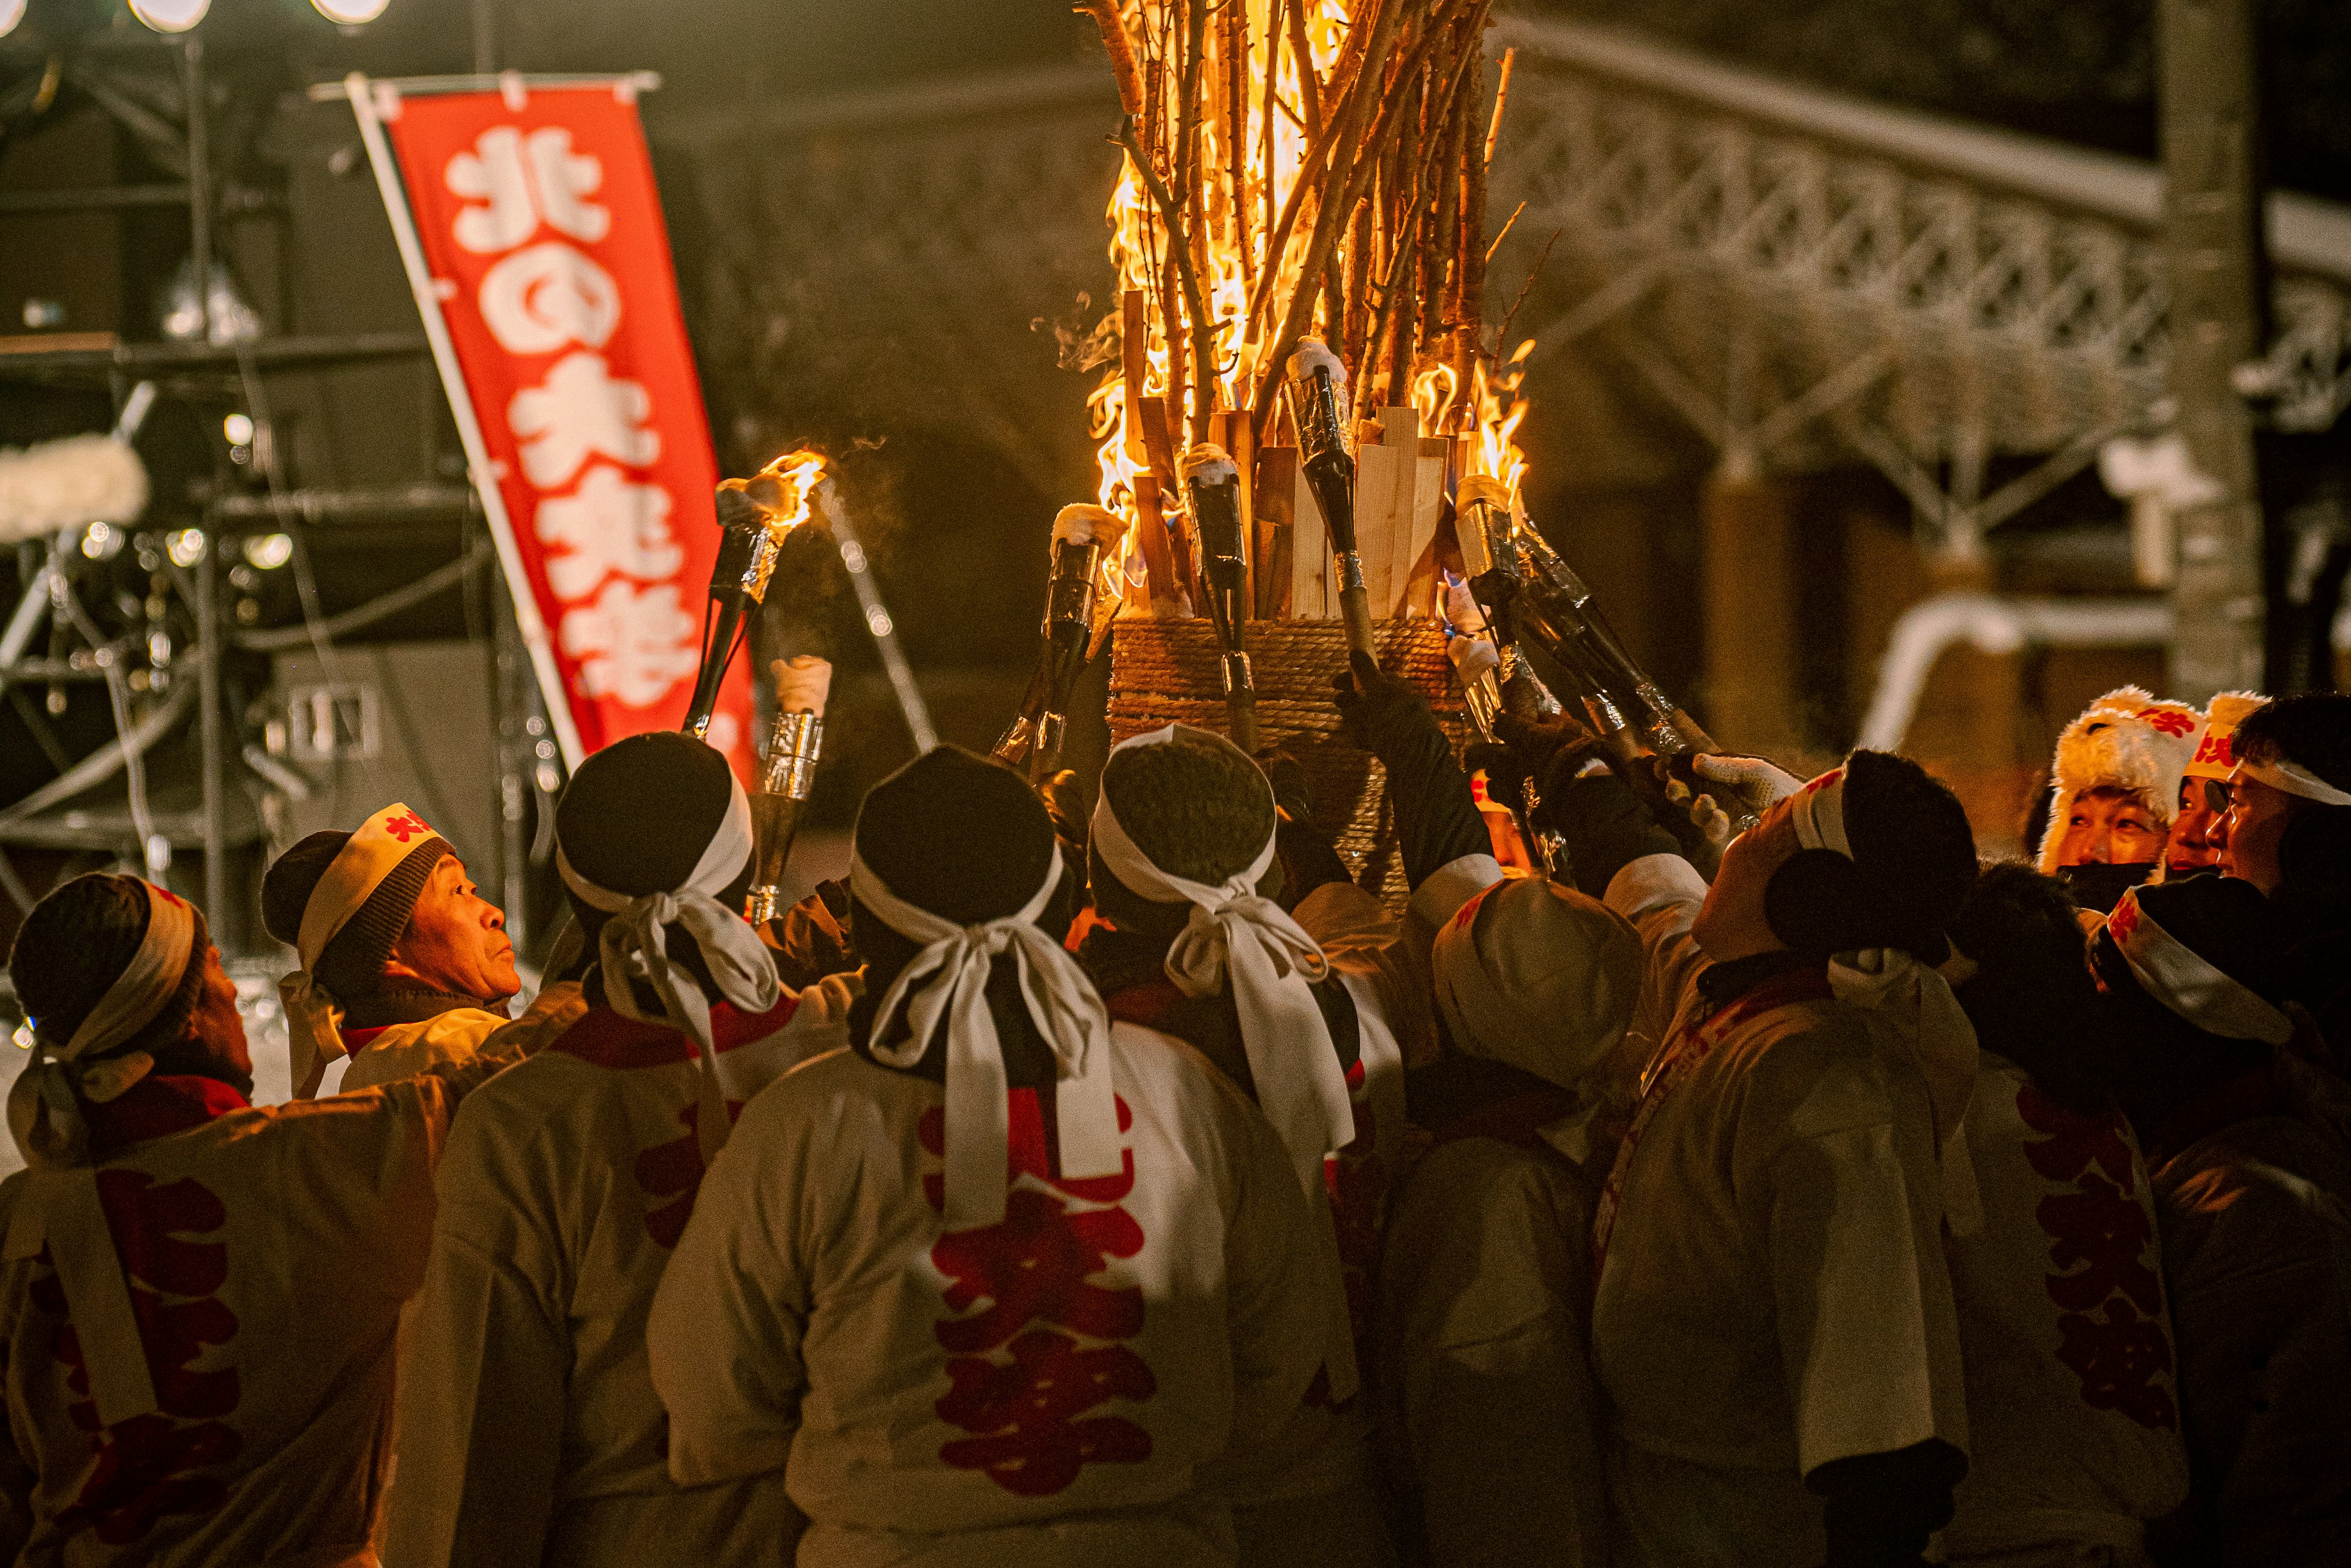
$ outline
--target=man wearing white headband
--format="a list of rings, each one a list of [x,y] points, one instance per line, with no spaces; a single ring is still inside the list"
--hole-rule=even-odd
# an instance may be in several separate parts
[[[1019,774],[943,747],[873,787],[859,813],[851,875],[852,936],[868,967],[848,1050],[810,1061],[752,1104],[706,1180],[650,1322],[653,1378],[667,1406],[670,1469],[687,1486],[784,1475],[812,1523],[798,1552],[803,1568],[884,1563],[960,1568],[1230,1563],[1235,1543],[1229,1510],[1199,1488],[1203,1469],[1287,1469],[1288,1416],[1326,1367],[1324,1292],[1312,1273],[1327,1254],[1287,1150],[1260,1114],[1198,1054],[1168,1037],[1113,1019],[1062,944],[1075,893],[1044,810]]]
[[[844,980],[793,994],[780,988],[768,951],[740,915],[752,868],[749,802],[721,753],[679,734],[628,737],[586,759],[557,808],[558,866],[594,963],[582,984],[588,1008],[533,1058],[479,1093],[451,1134],[433,1248],[400,1406],[401,1462],[392,1495],[385,1558],[406,1568],[493,1563],[601,1564],[768,1561],[787,1551],[800,1521],[775,1477],[687,1490],[669,1479],[664,1415],[649,1376],[644,1328],[656,1285],[695,1206],[705,1168],[744,1103],[800,1059],[838,1044],[849,998]]]
[[[2178,1385],[2193,1486],[2177,1560],[2252,1564],[2340,1563],[2351,1526],[2351,1086],[2308,1058],[2313,1043],[2282,1006],[2286,974],[2275,911],[2243,880],[2199,878],[2127,895],[2092,944],[2093,966],[2126,1055],[2122,1097],[2148,1154],[2179,1358]]]
[[[34,1048],[9,1096],[9,1124],[28,1167],[0,1186],[0,1349],[7,1363],[9,1554],[26,1562],[234,1568],[269,1563],[369,1564],[391,1465],[391,1409],[400,1309],[423,1275],[433,1207],[433,1167],[461,1096],[516,1058],[504,1042],[409,1081],[319,1103],[250,1106],[251,1062],[231,983],[195,909],[138,878],[93,874],[65,883],[29,912],[10,957],[10,976],[33,1023]]]
[[[1405,1114],[1402,1056],[1373,969],[1342,970],[1280,903],[1285,873],[1276,852],[1278,813],[1271,787],[1257,764],[1221,736],[1176,725],[1130,738],[1111,750],[1088,836],[1089,885],[1101,923],[1087,934],[1078,956],[1115,1018],[1159,1030],[1194,1045],[1258,1103],[1282,1139],[1302,1193],[1333,1222],[1332,1269],[1325,1279],[1334,1365],[1350,1361],[1370,1310],[1369,1283],[1385,1199],[1384,1172],[1401,1166]],[[1220,1475],[1220,1491],[1235,1503],[1244,1561],[1301,1563],[1378,1561],[1378,1516],[1364,1418],[1322,1396],[1295,1412],[1306,1460],[1294,1474]]]
[[[2234,737],[2237,727],[2271,699],[2246,692],[2223,692],[2212,697],[2180,785],[2178,810],[2165,845],[2163,880],[2170,881],[2219,872],[2234,765]]]
[[[353,1091],[410,1075],[439,1061],[464,1060],[507,1020],[505,1003],[521,988],[502,912],[479,896],[455,849],[405,804],[395,803],[371,814],[355,831],[311,833],[278,857],[264,876],[262,897],[264,922],[272,936],[298,951],[301,967],[279,982],[287,1014],[295,1096],[315,1097],[334,1061],[350,1059],[339,1087]]]
[[[2284,995],[2312,1010],[2322,1033],[2341,1051],[2351,1039],[2351,695],[2312,694],[2273,701],[2244,719],[2236,734],[2229,809],[2221,829],[2223,873],[2252,882],[2272,900],[2285,953]]]
[[[1975,874],[1973,839],[1957,800],[1907,759],[1857,751],[1843,768],[1802,787],[1774,768],[1757,773],[1759,825],[1730,842],[1710,888],[1685,859],[1658,852],[1625,861],[1608,882],[1606,902],[1642,932],[1652,989],[1643,1011],[1671,1019],[1595,1208],[1593,1367],[1613,1407],[1609,1477],[1621,1563],[1808,1565],[1911,1563],[1950,1513],[1950,1488],[1965,1469],[1966,1427],[1957,1326],[1940,1237],[1944,1215],[1939,1145],[1955,1131],[1972,1088],[1976,1046],[1963,1014],[1930,966],[1949,955],[1941,929]],[[1545,811],[1634,824],[1642,814],[1625,784],[1603,773],[1547,789]],[[1610,862],[1602,844],[1573,844],[1579,869]]]

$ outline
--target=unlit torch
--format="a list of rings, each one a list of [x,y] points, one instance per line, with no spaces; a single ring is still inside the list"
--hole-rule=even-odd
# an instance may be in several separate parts
[[[1289,392],[1301,450],[1302,470],[1324,522],[1333,555],[1342,611],[1351,649],[1376,657],[1362,560],[1357,542],[1354,509],[1355,461],[1347,447],[1344,418],[1346,375],[1343,364],[1319,338],[1303,338],[1289,361]]]
[[[1102,560],[1124,538],[1125,520],[1099,506],[1078,504],[1063,507],[1056,517],[1050,545],[1051,570],[1038,664],[1019,715],[992,750],[996,758],[1040,779],[1052,772],[1062,748],[1074,687],[1086,662]]]
[[[1255,756],[1259,742],[1253,680],[1243,621],[1247,601],[1247,549],[1244,543],[1238,467],[1223,449],[1208,443],[1192,446],[1182,462],[1199,553],[1199,577],[1220,649],[1222,681],[1232,741],[1244,752]]]
[[[771,664],[776,685],[777,714],[761,765],[757,789],[750,796],[754,831],[753,881],[747,899],[746,918],[757,926],[783,913],[785,872],[797,831],[811,791],[821,747],[824,712],[833,669],[828,661],[812,655],[800,655]]]

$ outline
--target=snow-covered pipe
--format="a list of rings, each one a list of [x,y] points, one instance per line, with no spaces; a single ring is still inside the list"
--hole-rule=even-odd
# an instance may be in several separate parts
[[[1900,749],[1932,669],[1949,649],[1962,642],[1989,655],[2012,653],[2028,645],[2079,647],[2164,645],[2173,637],[2174,617],[2170,601],[2162,598],[2100,599],[2032,598],[1950,591],[1911,605],[1896,621],[1880,663],[1877,685],[1857,743],[1860,747],[1891,751]]]

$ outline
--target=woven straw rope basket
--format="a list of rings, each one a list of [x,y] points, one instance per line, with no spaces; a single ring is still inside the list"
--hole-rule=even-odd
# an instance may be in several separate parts
[[[1261,747],[1297,757],[1310,782],[1317,826],[1330,831],[1361,884],[1399,909],[1408,891],[1381,766],[1343,735],[1331,679],[1348,664],[1344,623],[1337,621],[1263,620],[1247,622]],[[1165,621],[1123,618],[1115,622],[1108,722],[1113,742],[1176,722],[1228,735],[1216,635],[1207,619]],[[1437,622],[1401,618],[1374,622],[1382,670],[1410,681],[1423,692],[1457,749],[1463,739],[1464,713]]]

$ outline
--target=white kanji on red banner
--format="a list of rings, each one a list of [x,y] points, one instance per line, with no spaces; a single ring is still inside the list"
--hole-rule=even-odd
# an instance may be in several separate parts
[[[518,250],[502,258],[486,275],[479,290],[482,313],[494,336],[508,352],[519,355],[550,353],[573,344],[601,350],[621,324],[622,302],[618,287],[606,270],[576,247],[561,243],[545,243]]]
[[[505,81],[494,90],[394,94],[400,110],[383,120],[413,204],[432,285],[471,396],[510,541],[504,538],[519,608],[533,608],[549,636],[534,649],[550,699],[567,708],[580,752],[630,735],[680,723],[700,664],[703,592],[720,544],[709,501],[718,477],[631,80],[559,85]],[[752,683],[741,668],[726,673],[706,733],[740,771],[755,762],[746,744]]]
[[[566,552],[547,558],[549,583],[558,598],[568,602],[587,597],[609,574],[616,573],[643,581],[664,581],[675,576],[684,562],[684,551],[673,537],[666,522],[674,507],[671,497],[659,486],[632,483],[608,463],[592,466],[571,496],[549,497],[539,504],[533,524],[539,539]]]
[[[559,625],[559,639],[563,651],[580,662],[582,686],[590,696],[609,696],[632,706],[650,706],[678,681],[695,676],[700,663],[699,623],[681,606],[681,589],[674,583],[642,589],[615,578],[607,581],[592,603],[567,608]]]
[[[576,239],[594,244],[610,232],[610,211],[587,200],[602,186],[602,164],[594,157],[571,153],[571,131],[556,126],[535,130],[525,135],[517,127],[501,126],[482,132],[473,152],[459,153],[451,160],[444,178],[453,193],[486,204],[463,209],[454,223],[455,238],[467,250],[483,255],[496,254],[528,241],[543,224]]]
[[[591,456],[601,455],[628,466],[646,466],[657,460],[661,448],[659,431],[650,427],[652,399],[638,383],[612,377],[603,357],[582,351],[568,355],[554,366],[541,387],[517,392],[509,409],[509,426],[522,442],[521,455],[525,474],[534,487],[548,492],[566,484]]]

